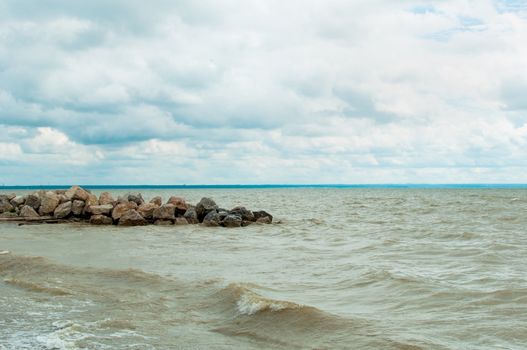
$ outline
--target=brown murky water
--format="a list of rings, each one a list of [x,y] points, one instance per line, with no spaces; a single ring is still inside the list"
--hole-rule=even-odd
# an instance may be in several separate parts
[[[0,251],[9,250],[9,254],[0,255],[0,349],[340,349],[527,349],[527,189],[239,189],[235,190],[142,190],[145,196],[178,194],[195,203],[204,195],[212,196],[223,208],[239,204],[272,212],[280,224],[233,229],[188,226],[124,228],[75,225],[0,225]]]

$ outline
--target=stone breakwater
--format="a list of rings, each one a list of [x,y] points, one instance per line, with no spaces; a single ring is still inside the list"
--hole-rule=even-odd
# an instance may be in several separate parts
[[[39,191],[23,196],[19,196],[15,194],[5,195],[0,195],[0,221],[30,222],[37,223],[47,222],[51,223],[64,222],[88,222],[94,225],[107,225],[136,226],[152,224],[159,225],[175,225],[200,224],[207,226],[240,227],[255,224],[271,224],[273,219],[272,215],[264,211],[253,211],[241,206],[236,207],[229,210],[221,208],[211,198],[203,198],[195,205],[189,204],[182,197],[171,196],[165,204],[161,197],[154,197],[149,202],[145,201],[140,193],[131,193],[114,199],[110,193],[104,192],[98,197],[89,191],[78,186],[74,186],[67,190]]]

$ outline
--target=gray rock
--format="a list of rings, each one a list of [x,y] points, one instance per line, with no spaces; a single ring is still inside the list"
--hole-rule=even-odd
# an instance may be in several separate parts
[[[147,225],[147,223],[146,219],[141,216],[135,209],[130,209],[122,215],[119,220],[118,225],[123,226],[140,226]]]
[[[264,220],[265,221],[269,221],[269,223],[271,223],[273,219],[273,216],[267,212],[262,210],[260,211],[255,211],[253,212],[255,219],[255,221],[259,221],[257,220],[263,218],[269,218]]]
[[[10,200],[7,198],[0,198],[0,213],[9,212],[14,212],[15,208],[12,204],[11,206]]]
[[[27,195],[25,202],[25,204],[31,207],[35,210],[39,210],[38,209],[40,206],[41,202],[40,197],[36,194],[32,193],[34,194],[31,194]]]
[[[80,216],[83,212],[85,206],[85,202],[80,200],[74,200],[72,203],[72,211],[73,215],[78,216]]]
[[[195,209],[196,208],[190,208],[185,212],[184,217],[190,225],[191,224],[198,224],[199,222],[197,213]]]
[[[44,216],[52,214],[59,204],[60,200],[58,195],[55,192],[49,191],[40,195],[41,204],[39,208],[39,215]]]
[[[72,203],[73,202],[69,201],[58,205],[54,212],[54,217],[57,218],[65,218],[71,214],[72,208]]]
[[[254,215],[252,211],[249,210],[242,206],[239,206],[234,208],[229,212],[232,214],[239,215],[243,220],[250,221],[254,221],[256,220]]]
[[[202,222],[207,214],[212,211],[215,211],[219,208],[216,204],[212,199],[203,197],[201,200],[196,206],[196,210],[198,217],[198,221]]]
[[[25,203],[25,197],[21,196],[17,196],[11,200],[10,203],[15,207],[19,207]]]
[[[150,200],[150,203],[156,204],[157,206],[161,206],[163,204],[162,201],[162,197],[158,196],[155,197]]]
[[[256,220],[256,223],[259,224],[271,224],[272,222],[272,220],[270,216],[263,216],[265,217],[261,217]]]
[[[111,225],[113,222],[112,218],[109,217],[104,215],[92,215],[90,218],[89,223],[95,225]]]
[[[0,214],[0,218],[14,218],[18,217],[18,214],[15,212],[5,212]]]
[[[19,216],[24,217],[39,217],[38,213],[30,206],[26,205],[25,205],[21,208]]]
[[[171,204],[165,204],[157,208],[153,211],[153,218],[155,219],[170,220],[174,220],[175,218],[175,206]]]
[[[144,203],[144,200],[141,194],[142,193],[131,193],[127,195],[127,197],[128,201],[133,202],[134,202],[139,206]]]
[[[113,209],[114,208],[112,204],[106,204],[104,205],[92,205],[87,208],[87,212],[92,214],[93,215],[105,215],[109,216]]]
[[[225,217],[222,221],[222,226],[229,227],[241,227],[243,221],[241,216],[233,214],[230,214],[226,216]]]
[[[243,220],[241,224],[242,227],[245,227],[250,225],[254,223],[251,221]]]
[[[216,210],[212,210],[204,217],[203,222],[202,222],[204,226],[214,227],[216,226],[220,226],[221,224],[221,219],[219,214]]]

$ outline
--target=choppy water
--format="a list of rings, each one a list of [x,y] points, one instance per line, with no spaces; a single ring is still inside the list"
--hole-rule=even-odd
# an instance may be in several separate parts
[[[204,195],[212,196],[224,208],[239,204],[272,212],[279,224],[232,229],[191,226],[154,226],[130,228],[71,225],[0,225],[0,249],[12,252],[0,256],[0,349],[360,349],[527,349],[527,189],[266,189],[208,190],[158,190],[142,191],[145,196],[178,194],[195,203]]]

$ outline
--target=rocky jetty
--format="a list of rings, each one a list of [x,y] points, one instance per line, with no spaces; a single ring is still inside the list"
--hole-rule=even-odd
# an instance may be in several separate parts
[[[195,205],[187,203],[184,198],[173,196],[164,204],[161,197],[152,198],[149,202],[145,201],[140,193],[130,193],[115,199],[109,192],[102,192],[98,198],[89,191],[78,186],[74,186],[67,190],[39,191],[23,196],[17,196],[16,194],[0,195],[0,221],[9,221],[35,223],[84,222],[95,225],[139,226],[152,224],[159,225],[176,225],[199,224],[206,226],[241,227],[253,224],[271,224],[273,219],[272,215],[264,211],[252,211],[244,207],[238,206],[230,210],[222,209],[210,198],[203,198]]]

